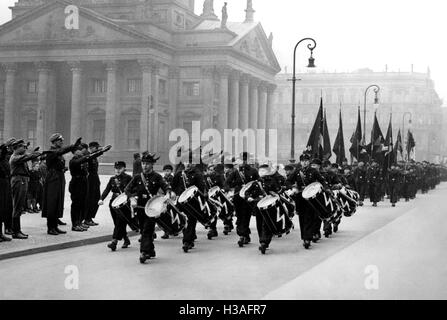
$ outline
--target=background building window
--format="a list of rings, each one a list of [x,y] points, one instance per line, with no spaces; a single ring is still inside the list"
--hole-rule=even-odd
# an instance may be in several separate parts
[[[127,143],[130,149],[139,149],[140,145],[140,121],[138,120],[128,120],[127,125]]]
[[[35,147],[36,141],[36,128],[37,124],[36,120],[28,120],[27,123],[26,129],[27,139],[30,143],[30,147]]]
[[[198,97],[200,94],[200,83],[198,82],[184,82],[183,85],[183,92],[184,96],[189,97]]]
[[[37,93],[37,81],[35,80],[29,80],[27,84],[27,93]]]
[[[167,96],[167,84],[166,80],[163,79],[159,79],[159,97],[164,98]]]
[[[106,93],[107,89],[107,81],[104,79],[92,79],[92,92],[95,93]]]
[[[128,79],[128,83],[127,90],[128,93],[134,93],[141,92],[142,90],[142,80],[140,79]]]
[[[98,120],[93,120],[93,140],[99,142],[99,144],[103,145],[105,140],[105,120],[103,119],[96,119]]]

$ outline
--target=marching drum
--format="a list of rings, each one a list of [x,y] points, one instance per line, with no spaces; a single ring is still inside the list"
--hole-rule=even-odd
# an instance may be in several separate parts
[[[337,204],[330,194],[330,193],[324,190],[320,182],[315,182],[310,184],[304,189],[302,193],[302,197],[309,202],[311,206],[315,209],[321,219],[325,221],[330,221],[337,216],[337,211],[339,210],[339,206]]]
[[[344,187],[340,190],[339,195],[339,200],[343,209],[344,209],[344,215],[348,217],[352,216],[356,211],[358,204],[359,194],[355,191],[345,187]]]
[[[181,212],[175,205],[172,201],[168,199],[164,196],[156,196],[149,200],[145,207],[145,212],[148,217],[156,218],[156,222],[163,231],[170,235],[176,235],[182,231],[186,227],[187,223],[187,219],[186,215]]]
[[[289,217],[292,218],[295,214],[296,206],[295,201],[291,198],[290,193],[284,192],[280,194],[279,194],[282,205],[284,206],[287,211]]]
[[[264,221],[269,229],[274,235],[279,236],[285,233],[288,234],[293,226],[287,211],[283,206],[279,197],[268,195],[258,202],[257,206],[261,214]]]
[[[186,213],[186,214],[196,218],[199,222],[207,228],[217,218],[211,207],[209,206],[214,206],[208,202],[205,197],[196,186],[192,186],[187,189],[182,193],[178,199],[178,203],[181,210]]]
[[[128,224],[130,228],[134,231],[138,230],[138,223],[132,220],[132,210],[130,205],[130,201],[128,197],[125,193],[121,193],[123,194],[118,195],[112,203],[111,208],[115,210]]]
[[[209,198],[214,200],[215,201],[220,204],[220,206],[218,210],[218,216],[221,220],[225,221],[227,220],[231,220],[235,212],[235,209],[233,203],[229,200],[220,187],[216,186],[212,188],[211,188],[208,193],[209,194]]]

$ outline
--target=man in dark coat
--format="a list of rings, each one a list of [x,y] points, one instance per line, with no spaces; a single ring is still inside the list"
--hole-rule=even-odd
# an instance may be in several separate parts
[[[100,187],[100,181],[98,172],[99,164],[97,157],[92,157],[88,162],[88,190],[89,190],[87,202],[87,211],[84,223],[89,226],[96,226],[99,224],[93,221],[97,213],[98,209],[98,202],[101,196]],[[99,143],[94,141],[89,143],[89,150],[91,154],[97,152],[100,147]]]
[[[11,145],[12,143],[16,141],[16,138],[12,137],[5,142],[6,152],[4,160],[5,162],[5,168],[7,167],[8,174],[8,178],[9,192],[11,192],[10,177],[10,168],[9,161],[11,156],[13,152]],[[12,195],[11,193],[9,194],[10,198],[10,203],[9,212],[5,212],[4,221],[3,220],[5,227],[5,234],[7,235],[11,235],[13,234],[12,227]]]
[[[27,206],[26,202],[26,198],[28,190],[28,185],[30,176],[27,162],[37,158],[42,154],[37,152],[38,148],[35,149],[33,153],[26,153],[27,146],[23,140],[17,140],[12,145],[14,152],[10,159],[11,184],[11,188],[13,204],[13,239],[27,239],[28,235],[24,234],[21,229],[21,223],[20,219]]]
[[[42,217],[47,219],[47,229],[53,234],[57,233],[58,225],[66,225],[59,219],[63,217],[64,206],[65,186],[66,183],[64,174],[67,169],[65,166],[65,160],[63,155],[76,149],[81,143],[81,138],[78,138],[75,144],[63,147],[64,139],[60,133],[55,133],[49,138],[52,145],[50,149],[47,153],[46,160],[47,174],[44,181],[42,205]]]
[[[132,176],[134,177],[141,174],[142,170],[142,166],[141,157],[140,153],[135,153],[134,156],[133,169]]]
[[[7,241],[11,241],[11,238],[7,237],[3,234],[3,223],[5,226],[5,231],[6,233],[8,219],[12,221],[12,200],[10,182],[10,170],[9,161],[7,160],[8,148],[5,143],[0,146],[0,242]]]

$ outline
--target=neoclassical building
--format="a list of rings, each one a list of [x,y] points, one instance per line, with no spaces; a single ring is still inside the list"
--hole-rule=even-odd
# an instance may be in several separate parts
[[[434,83],[430,76],[429,69],[426,73],[408,72],[374,72],[368,69],[362,69],[349,73],[329,73],[323,72],[315,73],[297,73],[296,98],[296,129],[295,133],[296,149],[296,158],[304,149],[306,144],[318,110],[321,95],[327,112],[328,126],[332,146],[335,139],[339,124],[339,112],[341,104],[346,154],[349,160],[350,139],[356,127],[358,106],[360,106],[362,126],[363,130],[365,89],[374,83],[380,87],[377,115],[382,132],[386,135],[391,111],[392,113],[393,138],[395,142],[399,128],[407,131],[411,119],[411,128],[416,141],[416,159],[420,161],[424,160],[437,161],[447,156],[447,146],[445,142],[447,129],[443,123],[443,113],[442,102],[434,88]],[[292,95],[291,74],[283,73],[277,75],[277,88],[275,98],[274,127],[278,127],[278,144],[279,158],[286,160],[290,158],[291,115]],[[370,142],[374,111],[374,90],[370,89],[367,96],[366,117],[366,142]],[[335,160],[334,154],[330,160]],[[405,135],[401,137],[405,140]]]
[[[46,149],[49,145],[49,136],[54,132],[61,132],[68,142],[80,136],[87,142],[95,140],[114,147],[103,161],[112,161],[118,158],[129,159],[133,152],[148,150],[159,153],[165,163],[170,144],[168,138],[171,129],[182,128],[191,131],[192,121],[200,121],[202,130],[208,128],[227,129],[268,128],[273,126],[273,95],[275,88],[275,77],[280,68],[272,48],[272,37],[267,37],[260,23],[255,21],[251,1],[247,1],[246,18],[244,22],[230,22],[226,13],[221,21],[214,12],[213,1],[205,0],[202,14],[194,14],[195,0],[18,0],[12,8],[12,20],[0,26],[0,138],[3,142],[11,136],[23,138]]]

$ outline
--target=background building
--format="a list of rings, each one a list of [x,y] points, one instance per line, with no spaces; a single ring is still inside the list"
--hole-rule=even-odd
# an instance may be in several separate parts
[[[205,0],[202,15],[194,14],[194,0],[50,0],[18,0],[12,10],[12,20],[0,27],[0,63],[3,67],[0,73],[0,139],[5,140],[12,136],[21,137],[48,149],[50,134],[61,131],[67,142],[82,136],[86,142],[94,140],[113,145],[113,149],[102,160],[111,162],[116,159],[129,160],[134,152],[149,150],[160,154],[164,163],[168,160],[169,132],[175,128],[184,128],[191,132],[191,121],[200,121],[202,130],[208,128],[265,128],[270,125],[275,77],[280,68],[272,48],[271,38],[267,37],[260,23],[255,21],[251,1],[247,2],[246,18],[244,22],[227,22],[227,16],[221,22],[214,13],[213,1]],[[79,29],[67,29],[67,6],[74,4],[79,8]]]
[[[357,109],[360,104],[362,127],[363,131],[363,115],[365,90],[369,85],[376,84],[381,88],[379,95],[380,103],[377,112],[379,123],[384,136],[386,135],[391,111],[392,111],[393,141],[396,140],[398,130],[402,129],[404,112],[410,112],[412,120],[411,126],[416,142],[416,159],[420,161],[425,160],[436,161],[443,155],[447,155],[445,119],[443,124],[443,113],[446,109],[441,107],[442,103],[434,88],[434,84],[430,77],[430,70],[426,73],[406,72],[374,72],[368,69],[364,69],[349,73],[301,73],[297,75],[296,96],[296,159],[304,149],[318,110],[321,95],[323,99],[323,104],[326,109],[332,147],[338,130],[340,104],[341,105],[344,130],[345,146],[348,160],[349,156],[350,139],[355,129],[357,121]],[[281,160],[290,159],[291,111],[292,91],[291,74],[282,73],[277,76],[277,90],[276,94],[274,127],[278,128],[279,143],[278,148]],[[366,142],[370,143],[374,111],[374,92],[372,88],[368,92],[366,111]],[[409,114],[405,118],[405,132],[409,127]],[[335,161],[335,154],[330,158]]]

